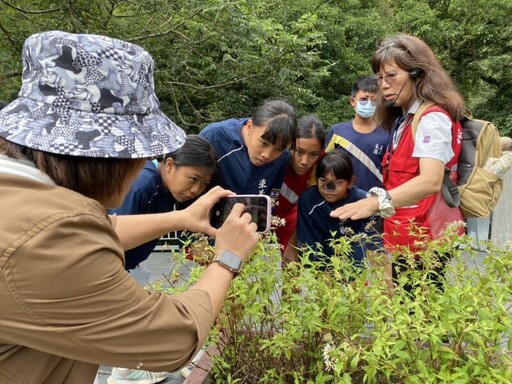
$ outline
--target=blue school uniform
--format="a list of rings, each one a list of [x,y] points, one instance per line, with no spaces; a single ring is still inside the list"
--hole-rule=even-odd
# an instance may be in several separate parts
[[[357,187],[363,190],[367,191],[373,187],[377,187],[382,188],[382,159],[389,143],[390,134],[381,127],[377,127],[372,133],[362,133],[355,130],[352,121],[334,124],[326,135],[326,151],[339,150],[345,152],[350,158],[353,164]]]
[[[218,158],[216,175],[212,181],[211,185],[219,185],[238,194],[265,194],[277,199],[291,155],[287,149],[278,158],[267,164],[260,166],[256,166],[250,161],[248,153],[242,137],[241,130],[243,126],[249,119],[244,119],[231,119],[210,124],[198,134],[207,139],[213,147]]]
[[[317,186],[312,186],[302,193],[298,202],[298,217],[296,231],[298,249],[310,247],[317,250],[321,245],[321,252],[326,256],[316,255],[310,255],[310,261],[323,263],[324,269],[329,259],[333,256],[334,252],[329,243],[331,239],[343,236],[350,236],[351,233],[356,234],[365,233],[370,237],[371,241],[367,243],[363,241],[359,242],[355,240],[352,244],[352,251],[351,255],[355,265],[361,265],[367,250],[376,250],[381,248],[381,242],[377,235],[376,231],[368,225],[373,218],[357,220],[352,220],[340,221],[339,219],[330,217],[330,212],[335,209],[346,204],[355,202],[366,197],[366,192],[357,188],[350,188],[348,195],[345,199],[335,203],[328,203],[320,194]]]
[[[179,209],[178,203],[164,185],[159,171],[153,162],[147,161],[143,169],[137,178],[132,184],[129,192],[126,196],[121,206],[108,212],[112,214],[124,215],[162,213]],[[158,239],[154,239],[135,248],[125,251],[126,264],[125,268],[128,270],[135,268],[138,264],[147,259],[157,244]]]

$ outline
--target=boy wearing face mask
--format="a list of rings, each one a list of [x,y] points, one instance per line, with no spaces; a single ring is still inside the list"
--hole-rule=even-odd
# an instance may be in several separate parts
[[[382,187],[382,180],[381,165],[383,156],[389,142],[389,133],[377,125],[373,117],[376,109],[377,78],[373,76],[369,76],[358,79],[353,83],[350,100],[350,104],[354,108],[355,114],[352,120],[333,125],[326,136],[326,153],[338,149],[348,154],[353,164],[357,187],[366,191],[373,187]]]

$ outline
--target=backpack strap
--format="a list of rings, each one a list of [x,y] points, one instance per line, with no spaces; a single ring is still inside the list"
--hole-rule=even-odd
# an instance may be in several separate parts
[[[457,185],[453,181],[450,177],[451,169],[445,168],[442,185],[441,192],[444,199],[447,205],[451,208],[458,207],[460,204],[460,193]],[[429,102],[423,102],[417,110],[412,120],[411,127],[413,142],[415,141],[415,137],[420,120],[423,115],[427,109],[435,105],[435,103]]]
[[[451,208],[460,207],[460,193],[457,185],[453,181],[450,177],[450,169],[446,168],[444,173],[442,187],[442,194],[445,201],[447,205]]]
[[[424,101],[418,108],[414,115],[411,125],[412,125],[412,135],[413,141],[415,141],[415,137],[419,123],[420,120],[426,110],[431,107],[435,105],[435,103],[431,102],[426,102]]]

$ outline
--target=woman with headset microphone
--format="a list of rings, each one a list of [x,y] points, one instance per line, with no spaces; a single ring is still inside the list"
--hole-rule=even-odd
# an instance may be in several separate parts
[[[457,208],[448,208],[441,195],[441,190],[445,169],[451,169],[450,178],[456,179],[456,166],[461,147],[462,128],[459,121],[464,117],[464,101],[448,74],[427,44],[419,38],[405,34],[398,34],[385,39],[373,55],[372,68],[378,79],[379,92],[376,118],[384,128],[391,131],[391,140],[386,154],[383,159],[383,188],[372,188],[368,193],[367,198],[332,211],[331,215],[340,219],[360,219],[379,213],[384,219],[384,245],[388,251],[398,251],[402,256],[394,261],[392,270],[394,280],[412,264],[422,268],[421,259],[416,255],[413,260],[406,260],[404,249],[409,249],[414,254],[428,247],[426,240],[438,239],[450,223],[462,220],[462,216]],[[432,283],[441,288],[444,266],[450,257],[450,253],[439,253],[440,266],[431,279]],[[423,102],[434,104],[422,112],[416,132],[412,131],[412,120]],[[411,291],[415,283],[410,280],[405,290]]]

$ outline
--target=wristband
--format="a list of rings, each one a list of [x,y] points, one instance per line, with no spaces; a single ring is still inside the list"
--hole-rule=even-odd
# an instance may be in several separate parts
[[[379,205],[379,210],[378,215],[384,218],[392,217],[395,213],[395,210],[392,204],[392,200],[390,195],[384,188],[373,187],[367,192],[367,197],[377,197]]]

